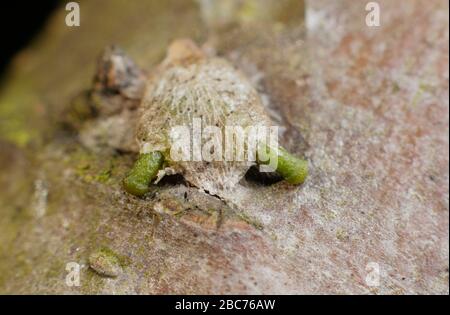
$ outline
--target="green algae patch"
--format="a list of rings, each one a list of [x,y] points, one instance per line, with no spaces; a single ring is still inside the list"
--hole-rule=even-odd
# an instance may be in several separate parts
[[[237,213],[237,217],[248,224],[252,226],[258,230],[262,230],[264,229],[264,225],[260,222],[246,214],[241,212],[242,213]]]
[[[0,102],[0,138],[4,139],[13,143],[22,148],[26,146],[33,137],[32,135],[36,133],[27,119],[27,115],[23,114],[32,112],[31,104],[36,101],[31,97],[25,95],[26,88],[21,86],[17,87],[13,85],[6,95],[2,95],[2,98]]]
[[[265,150],[257,153],[263,153],[261,156],[258,154],[258,163],[263,164],[268,164],[269,161],[277,161],[276,172],[280,174],[288,183],[295,185],[301,184],[305,181],[308,174],[308,162],[293,155],[283,148],[279,147],[276,149],[266,146]]]

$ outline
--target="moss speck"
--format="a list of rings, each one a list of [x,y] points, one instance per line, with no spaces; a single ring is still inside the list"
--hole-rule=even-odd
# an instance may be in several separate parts
[[[112,277],[116,277],[122,272],[122,268],[129,263],[125,258],[120,256],[110,249],[106,247],[103,247],[98,250],[90,254],[89,259],[89,266],[99,274],[103,276]]]

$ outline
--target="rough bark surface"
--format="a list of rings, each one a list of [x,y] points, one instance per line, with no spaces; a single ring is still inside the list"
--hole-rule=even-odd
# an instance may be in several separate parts
[[[308,1],[303,8],[299,1],[275,1],[280,7],[267,13],[269,6],[251,0],[235,14],[214,18],[217,9],[206,1],[110,1],[106,7],[101,1],[81,2],[82,19],[80,28],[64,27],[65,10],[60,9],[34,44],[17,56],[0,96],[0,293],[116,293],[149,294],[180,293],[188,294],[213,293],[371,293],[375,294],[448,293],[449,265],[449,10],[447,1],[403,1],[381,1],[381,27],[370,28],[365,25],[365,1]],[[305,154],[310,162],[311,175],[303,186],[292,187],[283,182],[265,186],[250,176],[241,181],[242,188],[230,205],[177,180],[160,183],[151,196],[141,199],[125,194],[120,182],[136,156],[104,149],[92,150],[82,146],[77,135],[65,132],[60,123],[63,113],[81,92],[91,88],[96,58],[105,46],[118,43],[142,69],[149,70],[162,59],[169,42],[178,37],[189,37],[231,62],[251,79],[274,118],[285,128],[284,145],[294,152]],[[68,287],[65,281],[69,261],[81,264],[81,287]],[[381,271],[379,286],[370,286],[366,279],[375,262]]]

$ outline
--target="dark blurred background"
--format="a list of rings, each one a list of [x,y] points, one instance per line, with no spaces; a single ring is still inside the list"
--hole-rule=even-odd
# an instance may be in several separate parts
[[[1,4],[0,23],[0,38],[1,42],[0,47],[0,82],[3,78],[8,64],[16,53],[26,46],[41,29],[45,24],[46,20],[52,12],[59,5],[63,5],[66,1],[50,0],[40,0],[38,1],[24,1],[4,2]]]

